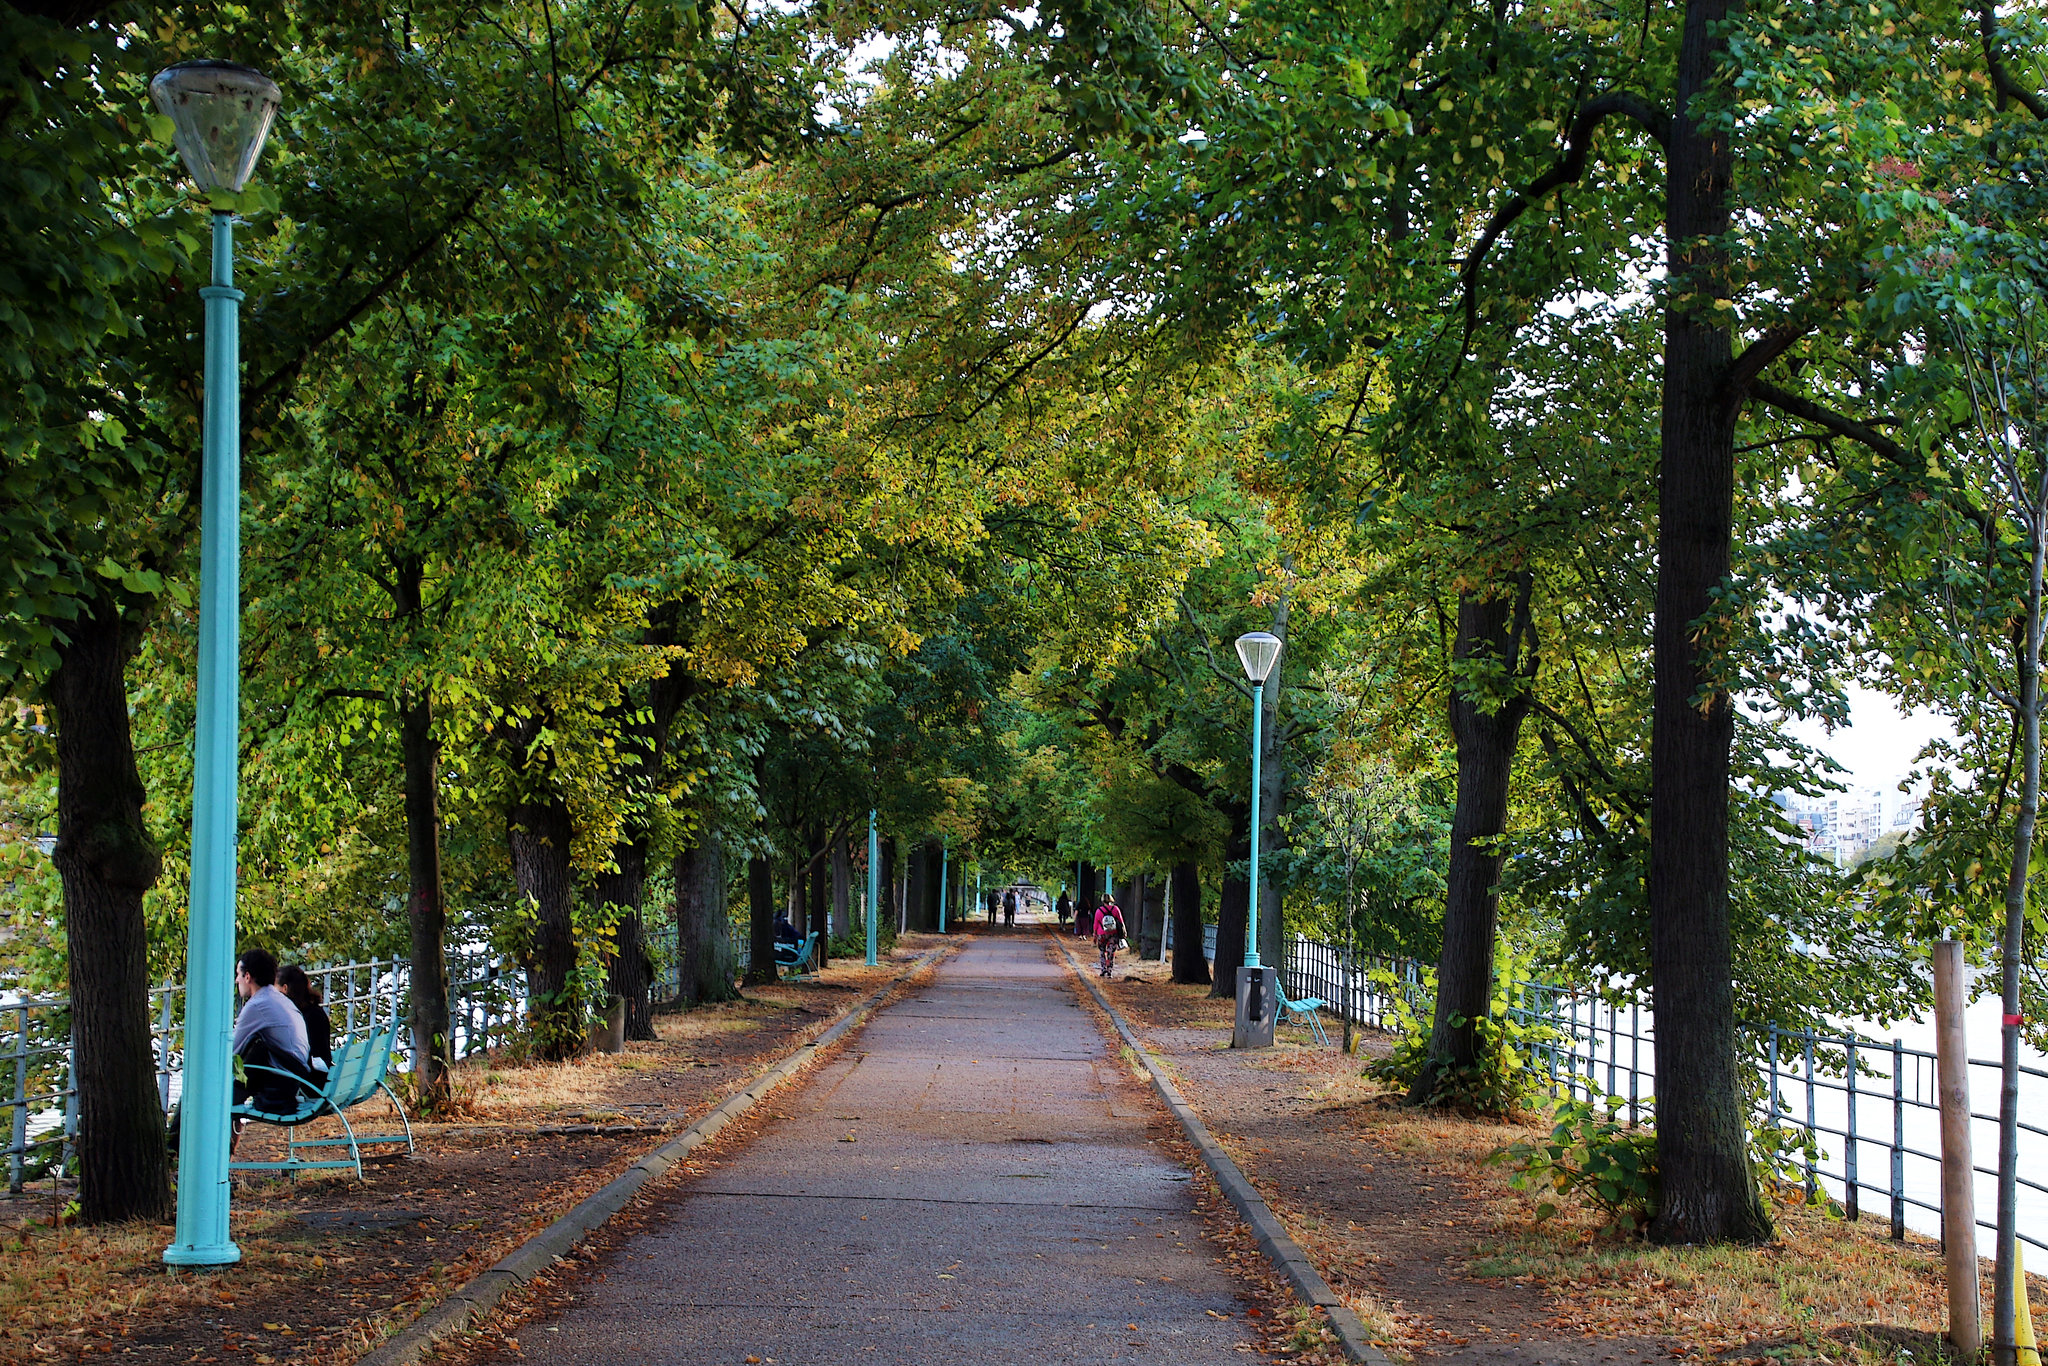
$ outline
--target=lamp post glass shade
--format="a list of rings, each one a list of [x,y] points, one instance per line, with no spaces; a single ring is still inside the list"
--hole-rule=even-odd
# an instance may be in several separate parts
[[[1239,637],[1235,643],[1236,649],[1248,680],[1255,684],[1263,684],[1269,676],[1280,652],[1283,643],[1279,637],[1267,632],[1253,632]]]
[[[153,103],[174,123],[174,142],[194,181],[202,190],[240,192],[252,174],[281,100],[278,86],[259,71],[233,63],[207,60],[182,63],[163,70],[150,82]]]

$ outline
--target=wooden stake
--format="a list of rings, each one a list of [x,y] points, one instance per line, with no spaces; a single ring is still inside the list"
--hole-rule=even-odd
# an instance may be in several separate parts
[[[1938,1087],[1941,1131],[1943,1239],[1948,1289],[1949,1338],[1957,1356],[1970,1360],[1982,1349],[1981,1297],[1974,1211],[1974,1180],[1971,1143],[1962,944],[1951,939],[1934,944],[1934,983],[1936,1008]]]

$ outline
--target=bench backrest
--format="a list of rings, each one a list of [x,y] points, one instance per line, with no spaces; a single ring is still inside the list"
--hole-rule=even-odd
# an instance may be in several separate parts
[[[334,1052],[324,1095],[337,1110],[347,1108],[373,1095],[383,1081],[395,1040],[396,1025],[390,1029],[346,1040]]]

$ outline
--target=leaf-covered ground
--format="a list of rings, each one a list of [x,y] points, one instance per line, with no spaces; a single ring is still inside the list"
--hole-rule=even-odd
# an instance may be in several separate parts
[[[1205,988],[1172,985],[1162,964],[1142,964],[1106,990],[1163,1055],[1184,1091],[1336,1288],[1397,1355],[1451,1363],[1587,1363],[1709,1358],[1729,1362],[1897,1364],[1938,1360],[1946,1307],[1939,1248],[1917,1235],[1892,1243],[1881,1221],[1846,1222],[1821,1209],[1778,1208],[1779,1239],[1761,1247],[1661,1248],[1604,1233],[1591,1213],[1573,1209],[1545,1223],[1486,1155],[1538,1129],[1404,1108],[1360,1072],[1367,1052],[1385,1053],[1389,1040],[1368,1032],[1357,1058],[1307,1045],[1290,1030],[1270,1053],[1229,1051],[1230,1002],[1208,1000]],[[2034,1278],[2037,1317],[2048,1305],[2043,1280]]]
[[[244,1261],[222,1272],[170,1274],[159,1261],[171,1227],[143,1225],[98,1229],[51,1225],[51,1193],[29,1193],[5,1205],[0,1235],[0,1362],[47,1362],[115,1354],[145,1362],[347,1363],[423,1307],[501,1257],[688,1122],[814,1036],[928,945],[915,935],[898,944],[895,960],[870,970],[856,960],[836,963],[816,982],[748,990],[750,1000],[657,1019],[660,1040],[558,1066],[482,1059],[461,1068],[455,1115],[418,1126],[420,1155],[369,1165],[362,1185],[350,1177],[237,1183],[233,1218]],[[237,1157],[277,1156],[282,1137],[255,1129],[245,1132]],[[380,1129],[372,1106],[359,1116]]]

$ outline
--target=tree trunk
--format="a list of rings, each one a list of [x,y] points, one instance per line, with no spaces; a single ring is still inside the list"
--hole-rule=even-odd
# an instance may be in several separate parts
[[[1528,694],[1519,691],[1494,711],[1455,685],[1449,700],[1449,721],[1457,752],[1457,793],[1451,836],[1437,993],[1428,1060],[1411,1085],[1408,1102],[1422,1105],[1434,1099],[1447,1078],[1480,1062],[1481,1046],[1478,1022],[1487,1016],[1492,998],[1498,925],[1498,881],[1504,858],[1498,842],[1506,827],[1512,763],[1521,723],[1528,710]],[[1454,655],[1457,660],[1493,659],[1507,678],[1524,677],[1523,650],[1529,630],[1533,577],[1522,573],[1512,593],[1483,598],[1470,591],[1460,597]]]
[[[161,859],[142,816],[146,793],[135,764],[124,668],[141,643],[142,624],[101,597],[95,614],[69,622],[46,693],[55,715],[58,780],[57,842],[52,855],[63,885],[78,1102],[77,1156],[82,1219],[90,1223],[164,1219],[170,1211],[169,1161],[151,1037],[147,924],[142,899],[161,873]]]
[[[693,1007],[737,999],[735,964],[727,902],[728,886],[721,844],[715,832],[701,829],[693,846],[675,859],[673,867],[678,933],[680,994],[685,1005]]]
[[[529,1013],[538,1057],[558,1061],[578,1054],[587,1039],[585,1006],[576,984],[577,949],[573,922],[574,888],[570,859],[572,827],[567,805],[551,795],[540,800],[517,802],[511,809],[508,840],[515,885],[528,902],[534,922],[527,950]]]
[[[928,854],[931,842],[925,841],[913,846],[907,865],[904,905],[904,926],[908,931],[923,932],[935,925],[935,915],[927,924],[928,902],[936,893],[936,868],[930,866]]]
[[[926,897],[923,929],[936,934],[941,926],[941,898],[950,890],[949,863],[948,852],[942,842],[934,839],[926,842],[924,849],[926,880]]]
[[[836,938],[845,939],[851,937],[852,929],[850,920],[852,865],[847,838],[843,836],[833,841],[831,852],[831,891],[832,899],[831,932]]]
[[[1096,866],[1085,860],[1080,863],[1077,875],[1075,933],[1077,937],[1086,937],[1092,928],[1093,913],[1101,905]]]
[[[1733,515],[1734,444],[1739,395],[1729,392],[1732,336],[1716,301],[1729,298],[1725,255],[1703,241],[1728,231],[1732,149],[1712,116],[1696,123],[1690,105],[1711,84],[1722,82],[1731,0],[1694,0],[1686,8],[1667,161],[1667,234],[1670,282],[1665,327],[1655,618],[1650,857],[1648,874],[1656,1044],[1661,1202],[1650,1236],[1666,1244],[1767,1239],[1773,1232],[1747,1159],[1744,1104],[1738,1082],[1727,877],[1728,797],[1733,721],[1731,699],[1712,682],[1710,646],[1695,647],[1696,623],[1713,609],[1712,593],[1728,576]]]
[[[652,1004],[652,964],[647,953],[642,912],[649,847],[644,837],[614,846],[612,856],[617,870],[598,873],[593,880],[593,903],[599,906],[611,905],[620,908],[615,927],[614,954],[608,968],[608,989],[625,1001],[625,1032],[628,1039],[647,1042],[655,1039]]]
[[[903,930],[902,915],[903,895],[899,888],[898,855],[895,838],[885,837],[879,841],[882,865],[878,881],[879,893],[888,898],[888,904],[877,908],[878,931],[892,917],[898,919],[898,934]]]
[[[1212,981],[1209,965],[1205,954],[1199,870],[1193,862],[1181,862],[1172,868],[1170,898],[1173,921],[1172,944],[1172,980],[1177,983],[1208,985]]]
[[[432,1110],[446,1099],[453,1047],[446,954],[446,920],[438,814],[438,741],[432,733],[432,701],[423,689],[413,694],[397,708],[402,763],[408,863],[407,915],[410,939],[409,1000],[415,1086],[421,1106]]]
[[[750,960],[743,985],[773,984],[779,977],[774,956],[774,894],[772,864],[764,855],[750,858],[748,869],[748,889],[750,914],[749,933]]]
[[[1127,880],[1125,906],[1128,946],[1133,958],[1142,961],[1144,943],[1150,927],[1147,920],[1147,893],[1150,880],[1145,873],[1136,873]]]
[[[1228,872],[1222,880],[1219,891],[1218,931],[1210,998],[1235,999],[1236,969],[1244,963],[1248,932],[1249,885],[1246,877]]]
[[[814,856],[824,852],[823,846],[814,844],[808,888],[807,932],[814,932],[818,935],[815,952],[815,969],[822,972],[829,964],[829,946],[831,927],[828,916],[828,898],[830,890],[826,869],[820,866],[822,860]]]

